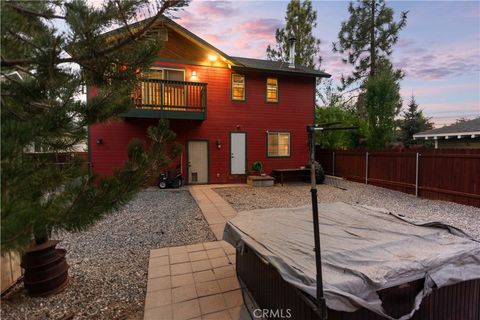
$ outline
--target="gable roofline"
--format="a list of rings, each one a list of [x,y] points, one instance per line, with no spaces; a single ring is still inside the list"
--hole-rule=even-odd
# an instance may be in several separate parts
[[[289,68],[288,64],[278,61],[270,61],[266,60],[240,57],[232,57],[201,38],[166,16],[161,16],[152,28],[164,26],[171,28],[178,32],[189,40],[194,42],[200,46],[219,55],[227,63],[235,70],[244,70],[282,74],[315,77],[324,77],[329,78],[331,75],[322,71],[300,66],[293,68]],[[127,32],[125,27],[121,27],[104,33],[103,36],[109,37],[122,36],[122,32]],[[154,18],[148,18],[129,25],[130,29],[140,27]]]
[[[208,50],[212,51],[217,54],[224,58],[228,63],[233,64],[237,64],[231,57],[214,46],[209,43],[188,30],[177,23],[171,19],[165,16],[160,16],[152,27],[152,31],[161,26],[170,27],[178,32],[188,39],[196,43],[202,47]],[[122,33],[127,33],[126,27],[119,27],[121,28],[114,29],[102,34],[102,36],[109,37],[122,36]],[[146,18],[146,19],[129,24],[129,28],[132,29],[139,28],[151,21],[153,18]]]
[[[226,60],[232,65],[237,65],[238,63],[233,58],[214,46],[209,43],[180,25],[171,19],[166,17],[164,17],[166,23],[181,33],[189,39],[208,49],[213,51],[224,58]]]

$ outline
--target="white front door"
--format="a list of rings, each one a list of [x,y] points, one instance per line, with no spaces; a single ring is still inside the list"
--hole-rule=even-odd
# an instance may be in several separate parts
[[[230,141],[231,145],[231,174],[246,174],[246,133],[242,132],[234,132],[236,133],[231,133],[231,137]]]
[[[188,159],[188,183],[193,184],[197,184],[208,183],[208,141],[188,141],[187,153]]]

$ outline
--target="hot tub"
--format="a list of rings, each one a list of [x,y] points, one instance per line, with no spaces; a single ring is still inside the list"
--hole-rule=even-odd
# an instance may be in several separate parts
[[[437,223],[418,226],[391,214],[384,210],[340,203],[321,204],[319,210],[322,251],[323,283],[329,319],[389,319],[476,320],[480,318],[480,244],[457,229]],[[236,264],[238,277],[261,311],[267,310],[268,318],[320,319],[315,310],[315,259],[313,249],[313,229],[310,207],[257,210],[241,213],[227,223],[223,237],[237,248]]]

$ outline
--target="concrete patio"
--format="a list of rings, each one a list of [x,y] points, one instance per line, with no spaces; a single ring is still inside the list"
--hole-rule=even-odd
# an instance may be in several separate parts
[[[251,319],[243,303],[242,291],[235,272],[235,248],[226,242],[222,240],[225,223],[236,215],[236,211],[211,188],[228,187],[233,185],[200,185],[189,187],[190,192],[200,208],[205,218],[216,237],[219,241],[201,243],[189,245],[156,249],[150,251],[147,292],[146,297],[144,319],[149,320],[159,319],[166,320],[184,320],[191,319],[214,320],[230,320]]]
[[[223,232],[225,224],[228,220],[236,215],[236,211],[219,195],[211,189],[218,188],[239,187],[248,185],[236,184],[235,185],[229,184],[225,184],[223,185],[195,185],[189,187],[189,191],[197,203],[214,234],[218,240],[222,240],[223,236]]]

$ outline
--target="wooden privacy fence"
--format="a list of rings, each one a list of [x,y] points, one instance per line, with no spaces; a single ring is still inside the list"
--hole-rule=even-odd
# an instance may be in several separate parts
[[[20,278],[22,274],[22,270],[20,266],[20,255],[15,252],[10,252],[1,256],[1,294],[5,291],[11,286]]]
[[[473,206],[480,207],[480,149],[426,149],[397,151],[393,150],[374,151],[358,150],[327,150],[317,149],[316,156],[317,161],[321,163],[326,173],[331,175],[338,176],[354,181],[378,186],[416,195],[425,198],[450,201]]]

